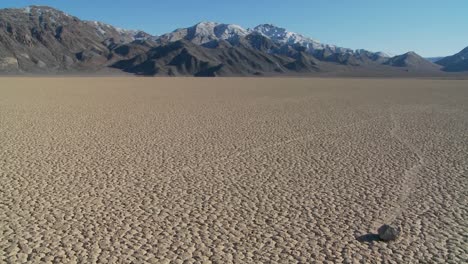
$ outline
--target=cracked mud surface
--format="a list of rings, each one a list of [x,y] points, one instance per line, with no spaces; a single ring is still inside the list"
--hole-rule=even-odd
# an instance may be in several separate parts
[[[315,262],[374,263],[463,263],[468,261],[468,81],[391,79],[244,79],[62,78],[2,78],[0,84],[0,263],[311,263]],[[377,227],[385,223],[401,226],[402,235],[396,242],[384,243],[372,239]]]

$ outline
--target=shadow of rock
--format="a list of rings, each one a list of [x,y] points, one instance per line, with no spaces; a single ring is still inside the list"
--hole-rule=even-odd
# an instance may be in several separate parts
[[[362,243],[371,243],[379,241],[381,241],[379,235],[375,234],[367,234],[360,236],[356,238],[356,240]]]

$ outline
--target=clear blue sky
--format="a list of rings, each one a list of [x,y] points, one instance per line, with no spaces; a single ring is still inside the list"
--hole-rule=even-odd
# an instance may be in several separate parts
[[[86,20],[98,20],[124,28],[145,30],[149,33],[157,35],[168,32],[180,27],[186,27],[201,21],[212,21],[238,24],[247,28],[262,23],[271,23],[311,37],[322,42],[355,49],[362,48],[374,51],[383,51],[399,54],[412,50],[424,56],[441,56],[454,54],[468,45],[468,0],[307,0],[237,0],[233,1],[227,0],[132,0],[0,0],[0,7],[22,7],[33,4],[51,6]]]

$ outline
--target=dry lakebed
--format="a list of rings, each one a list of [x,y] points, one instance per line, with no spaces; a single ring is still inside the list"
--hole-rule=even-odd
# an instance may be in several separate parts
[[[468,80],[410,79],[304,78],[204,78],[62,77],[6,77],[0,79],[0,263],[467,263],[468,256]],[[378,238],[377,229],[386,223],[399,228],[400,234],[395,241],[385,242]]]

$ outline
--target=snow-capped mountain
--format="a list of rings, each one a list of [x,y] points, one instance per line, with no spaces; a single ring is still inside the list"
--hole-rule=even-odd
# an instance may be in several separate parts
[[[270,24],[261,24],[252,29],[252,31],[258,32],[276,42],[282,44],[290,44],[288,45],[298,44],[306,48],[309,52],[317,50],[329,49],[335,52],[352,52],[352,49],[341,48],[333,45],[323,44],[315,40],[297,33],[292,32],[288,31],[284,28],[278,27],[274,25]]]
[[[275,42],[280,44],[295,45],[299,45],[305,47],[307,52],[311,54],[317,54],[317,53],[325,50],[332,53],[347,54],[355,54],[359,55],[363,53],[373,53],[374,56],[388,58],[393,56],[389,54],[384,52],[372,52],[362,49],[355,50],[347,48],[339,47],[335,45],[325,44],[311,38],[298,33],[291,32],[281,27],[276,26],[272,24],[262,24],[255,27],[249,31],[257,32],[269,38]]]
[[[184,39],[188,40],[195,44],[200,45],[208,43],[215,40],[225,40],[229,42],[233,42],[238,40],[241,37],[248,35],[249,31],[237,25],[231,24],[225,24],[213,22],[201,22],[191,27],[178,29],[170,33],[165,34],[160,37],[161,40],[166,41],[172,42]]]
[[[238,25],[209,22],[202,22],[187,28],[181,28],[158,37],[150,35],[142,31],[121,29],[105,23],[94,21],[85,21],[56,9],[44,6],[31,6],[20,9],[0,9],[0,73],[52,73],[90,71],[115,69],[140,75],[170,75],[215,76],[248,75],[307,74],[323,72],[367,72],[371,75],[389,71],[398,74],[406,74],[414,72],[437,73],[440,67],[425,60],[413,53],[392,57],[382,52],[371,52],[363,49],[355,50],[322,43],[316,40],[271,24],[263,24],[250,29],[245,29]],[[440,61],[446,71],[460,71],[466,69],[466,48],[461,54]]]
[[[363,50],[359,51],[328,44],[321,43],[318,41],[300,34],[292,32],[280,27],[270,24],[262,24],[257,26],[252,29],[245,29],[238,25],[232,24],[226,24],[214,22],[201,22],[191,27],[178,29],[170,33],[162,35],[159,39],[162,42],[172,42],[184,39],[190,41],[194,44],[208,46],[210,42],[224,40],[232,44],[237,44],[243,38],[253,33],[258,33],[276,43],[279,47],[283,47],[283,51],[288,46],[299,46],[304,47],[307,53],[314,55],[326,53],[327,54],[360,54]],[[367,53],[372,53],[373,56],[387,58],[391,56],[382,52],[374,52],[364,51]]]

